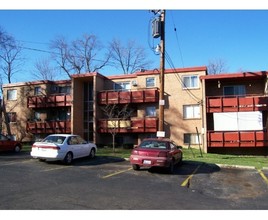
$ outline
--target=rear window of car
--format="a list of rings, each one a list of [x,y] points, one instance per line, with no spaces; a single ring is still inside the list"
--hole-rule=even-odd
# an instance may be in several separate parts
[[[59,144],[63,144],[64,141],[66,137],[62,136],[49,136],[45,138],[42,142],[51,143]]]
[[[167,145],[166,142],[156,141],[144,141],[140,144],[140,148],[147,148],[162,149],[167,149]]]

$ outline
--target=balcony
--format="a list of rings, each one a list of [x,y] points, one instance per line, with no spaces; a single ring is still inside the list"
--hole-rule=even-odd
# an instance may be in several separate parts
[[[268,138],[267,131],[221,131],[223,132],[215,131],[209,131],[207,134],[207,139],[208,147],[267,147],[268,145]]]
[[[266,96],[248,96],[244,97],[240,96],[226,97],[220,96],[222,97],[207,97],[206,101],[207,107],[207,113],[222,112],[237,112],[244,111],[242,112],[251,111],[263,111],[268,110],[268,97]]]
[[[62,133],[71,133],[71,122],[69,121],[57,121],[41,122],[38,121],[34,122],[27,122],[27,132],[29,132],[35,134],[45,134]]]
[[[27,107],[30,108],[39,108],[56,107],[60,107],[71,106],[72,102],[72,100],[71,95],[67,94],[61,94],[57,95],[41,96],[29,96],[27,99]]]
[[[102,119],[98,121],[99,124],[98,128],[99,126],[98,132],[103,133],[108,133],[112,132],[121,133],[146,133],[157,132],[158,124],[158,119],[156,118],[132,118],[129,120],[122,120]]]
[[[139,103],[143,103],[158,102],[159,100],[159,92],[157,88],[152,88],[154,89],[135,90],[127,91],[102,91],[98,93],[98,102],[100,105],[117,104]]]

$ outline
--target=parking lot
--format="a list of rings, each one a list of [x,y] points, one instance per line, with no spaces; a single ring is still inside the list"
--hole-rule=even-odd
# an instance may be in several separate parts
[[[29,153],[0,153],[0,210],[7,210],[194,210],[268,210],[268,193],[267,170],[227,168],[212,164],[184,161],[182,165],[175,169],[175,173],[171,175],[160,169],[142,169],[138,171],[133,170],[128,162],[120,158],[98,156],[92,160],[87,158],[76,160],[69,167],[58,162],[41,162],[30,157]]]

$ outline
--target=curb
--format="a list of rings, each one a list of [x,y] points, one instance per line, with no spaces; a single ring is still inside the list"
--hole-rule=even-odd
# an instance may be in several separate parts
[[[222,168],[231,168],[246,169],[257,169],[253,166],[247,166],[237,165],[233,165],[219,164],[215,164],[218,166]]]

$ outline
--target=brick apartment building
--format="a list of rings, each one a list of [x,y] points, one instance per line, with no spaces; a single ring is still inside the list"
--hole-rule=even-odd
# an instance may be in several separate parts
[[[42,138],[51,133],[73,133],[81,135],[87,140],[92,141],[100,145],[112,144],[112,137],[110,133],[111,126],[111,120],[103,110],[108,105],[115,105],[122,109],[125,105],[131,111],[131,115],[117,123],[116,136],[116,143],[120,145],[125,144],[138,144],[140,140],[146,137],[155,137],[158,130],[159,80],[159,70],[147,71],[137,72],[133,74],[112,76],[107,77],[97,73],[79,74],[73,75],[71,80],[53,81],[40,81],[21,83],[7,84],[3,86],[4,92],[3,96],[6,104],[6,110],[8,113],[11,131],[15,138],[24,141],[33,141],[38,138]],[[196,131],[202,132],[202,105],[201,107],[203,93],[200,81],[200,76],[206,76],[206,67],[193,67],[195,68],[171,69],[165,70],[165,102],[164,125],[166,137],[173,139],[180,145],[188,145],[190,141],[192,146],[202,145],[202,135],[198,136]],[[6,132],[4,125],[3,132]]]
[[[206,129],[206,134],[204,137],[204,142],[207,143],[207,152],[239,153],[262,154],[268,155],[268,135],[267,131],[268,125],[268,72],[264,71],[261,72],[248,72],[229,74],[224,74],[201,76],[202,85],[205,92],[204,97],[204,105],[205,113],[203,118],[204,126]]]
[[[105,76],[98,73],[74,74],[70,80],[54,81],[39,81],[23,83],[8,84],[3,86],[4,92],[3,96],[6,104],[6,109],[8,113],[11,131],[15,138],[24,141],[33,141],[52,133],[76,133],[100,146],[112,144],[111,129],[115,129],[117,145],[129,144],[131,145],[138,144],[141,139],[148,137],[155,137],[158,130],[159,86],[159,70],[149,70],[127,75]],[[267,92],[267,72],[262,72],[207,75],[207,67],[192,67],[194,68],[170,69],[165,69],[165,80],[164,95],[165,99],[164,116],[164,124],[165,136],[175,141],[178,145],[196,147],[200,147],[206,152],[244,152],[249,151],[267,154],[268,139],[267,134],[268,99]],[[109,106],[116,106],[119,110],[125,107],[132,113],[125,118],[109,118],[103,109]],[[3,126],[3,132],[7,132]]]

